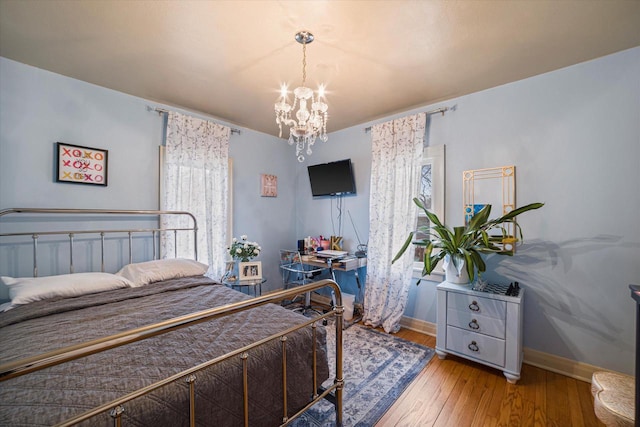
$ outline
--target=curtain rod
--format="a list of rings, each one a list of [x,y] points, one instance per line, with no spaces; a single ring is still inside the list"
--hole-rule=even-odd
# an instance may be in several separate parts
[[[164,109],[155,107],[147,106],[147,110],[150,111],[157,112],[158,114],[162,114],[169,113],[169,110]],[[231,134],[235,133],[239,135],[241,134],[241,130],[236,128],[230,127],[231,131],[230,130]]]
[[[449,110],[449,107],[442,107],[440,108],[425,112],[426,115],[430,115],[440,113],[441,113],[443,116],[445,112]],[[372,126],[371,126],[364,128],[364,130],[365,133],[369,132],[372,128]]]

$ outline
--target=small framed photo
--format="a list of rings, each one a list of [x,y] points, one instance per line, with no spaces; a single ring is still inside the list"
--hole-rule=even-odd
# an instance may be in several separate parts
[[[242,280],[257,280],[262,279],[262,274],[261,261],[256,262],[240,262],[239,267],[239,278],[242,282]]]
[[[56,182],[97,185],[100,186],[107,186],[108,154],[107,150],[56,142]]]

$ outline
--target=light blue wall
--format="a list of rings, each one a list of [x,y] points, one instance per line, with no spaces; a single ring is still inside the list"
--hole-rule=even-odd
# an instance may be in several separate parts
[[[157,105],[147,100],[131,96],[15,62],[0,57],[0,208],[23,207],[107,208],[116,209],[157,209],[159,196],[158,171],[158,154],[163,136],[163,120],[157,113],[147,111],[147,105]],[[263,273],[268,281],[263,290],[282,288],[277,249],[296,241],[293,229],[295,203],[295,161],[290,158],[290,147],[278,138],[243,128],[240,135],[234,134],[230,137],[230,155],[233,159],[234,235],[246,234],[261,244],[264,250],[259,259],[265,264]],[[109,150],[109,185],[105,187],[56,183],[54,177],[54,145],[57,141]],[[278,175],[279,193],[277,198],[260,198],[260,172]],[[30,261],[22,265],[10,264],[16,257],[0,256],[0,272],[22,277],[31,274]],[[47,268],[41,275],[65,273]],[[7,296],[0,291],[0,299]],[[68,260],[60,263],[67,267]]]
[[[502,283],[518,280],[526,289],[524,345],[536,350],[622,372],[633,373],[635,341],[635,308],[627,284],[640,282],[640,189],[640,47],[471,95],[386,117],[382,121],[419,111],[426,111],[447,105],[454,111],[430,117],[427,139],[431,145],[446,144],[446,223],[454,225],[462,224],[462,171],[515,164],[517,171],[517,205],[540,201],[546,203],[542,210],[526,213],[519,218],[526,240],[513,258],[494,256],[488,260],[487,280]],[[370,136],[362,130],[371,122],[330,134],[330,139],[313,157],[313,161],[326,161],[355,156],[359,194],[347,202],[362,238],[366,240],[368,217],[368,187],[361,184],[369,176]],[[322,232],[328,228],[329,202],[311,200],[307,182],[299,175],[298,205],[300,230]],[[423,282],[417,287],[412,284],[406,316],[436,323],[435,282]],[[345,235],[352,230],[345,226]]]
[[[279,268],[279,249],[295,247],[297,240],[295,229],[295,165],[296,161],[291,152],[291,147],[279,138],[249,130],[243,130],[242,135],[233,137],[230,144],[230,155],[233,159],[233,201],[234,209],[233,222],[234,236],[238,237],[244,234],[251,240],[259,242],[263,250],[258,259],[262,262],[263,275],[267,280],[262,289],[262,293],[283,288],[282,278]],[[260,177],[263,173],[277,176],[278,197],[260,197]]]
[[[144,100],[18,63],[0,57],[0,207],[56,207],[138,209],[153,209],[158,207],[158,147],[162,137],[162,124],[158,115],[147,112],[145,108],[148,103]],[[105,187],[59,183],[54,182],[54,145],[57,141],[109,150],[109,185]]]
[[[489,279],[508,278],[526,285],[528,294],[525,306],[525,346],[538,350],[622,372],[633,373],[634,357],[635,308],[627,284],[640,282],[640,228],[638,224],[640,199],[640,47],[620,53],[455,100],[457,110],[446,118],[451,121],[442,129],[442,138],[447,140],[447,176],[449,184],[447,205],[450,221],[462,223],[460,174],[463,170],[510,164],[517,166],[517,200],[519,205],[537,201],[547,203],[542,210],[525,214],[519,220],[525,234],[525,244],[513,259],[495,257],[491,261]]]

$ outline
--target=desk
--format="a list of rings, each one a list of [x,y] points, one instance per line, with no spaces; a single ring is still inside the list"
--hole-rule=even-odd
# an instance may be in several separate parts
[[[355,298],[353,317],[351,321],[344,321],[346,327],[358,322],[363,318],[363,309],[364,301],[361,299],[362,287],[359,276],[359,269],[367,265],[367,259],[349,256],[342,258],[335,259],[322,257],[318,257],[313,255],[302,255],[302,263],[311,266],[329,268],[332,279],[337,283],[334,271],[341,271],[348,272],[353,271],[358,289],[358,293]],[[335,306],[335,300],[332,293],[331,303]]]
[[[302,255],[302,263],[319,267],[325,267],[339,271],[354,271],[357,273],[358,269],[367,265],[367,258],[362,258],[348,257],[335,259],[331,258],[318,257],[313,255]]]
[[[225,285],[233,289],[238,287],[238,290],[242,292],[241,287],[247,287],[247,294],[251,295],[250,294],[248,289],[253,288],[253,293],[254,297],[261,296],[261,285],[266,282],[266,279],[259,279],[239,280],[237,279],[233,280],[223,279],[222,282]]]

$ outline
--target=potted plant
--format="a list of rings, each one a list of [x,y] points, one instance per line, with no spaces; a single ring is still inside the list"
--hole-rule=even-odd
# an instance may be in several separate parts
[[[424,247],[424,266],[422,276],[432,273],[439,261],[446,257],[459,276],[458,283],[467,283],[475,278],[476,272],[483,273],[487,268],[480,254],[495,253],[501,255],[513,255],[513,250],[505,250],[503,244],[508,243],[514,244],[523,237],[521,229],[515,219],[519,214],[542,207],[545,203],[534,203],[515,209],[499,218],[489,219],[491,211],[491,205],[486,205],[468,221],[468,225],[450,228],[443,224],[437,216],[426,209],[424,197],[412,199],[416,205],[424,211],[429,220],[430,225],[421,227],[410,233],[403,246],[393,260],[392,263],[400,258],[411,244]],[[514,228],[514,235],[510,235],[505,227],[506,223],[512,223]],[[414,236],[418,233],[425,236],[419,240],[414,241]],[[494,233],[499,230],[499,234]]]

